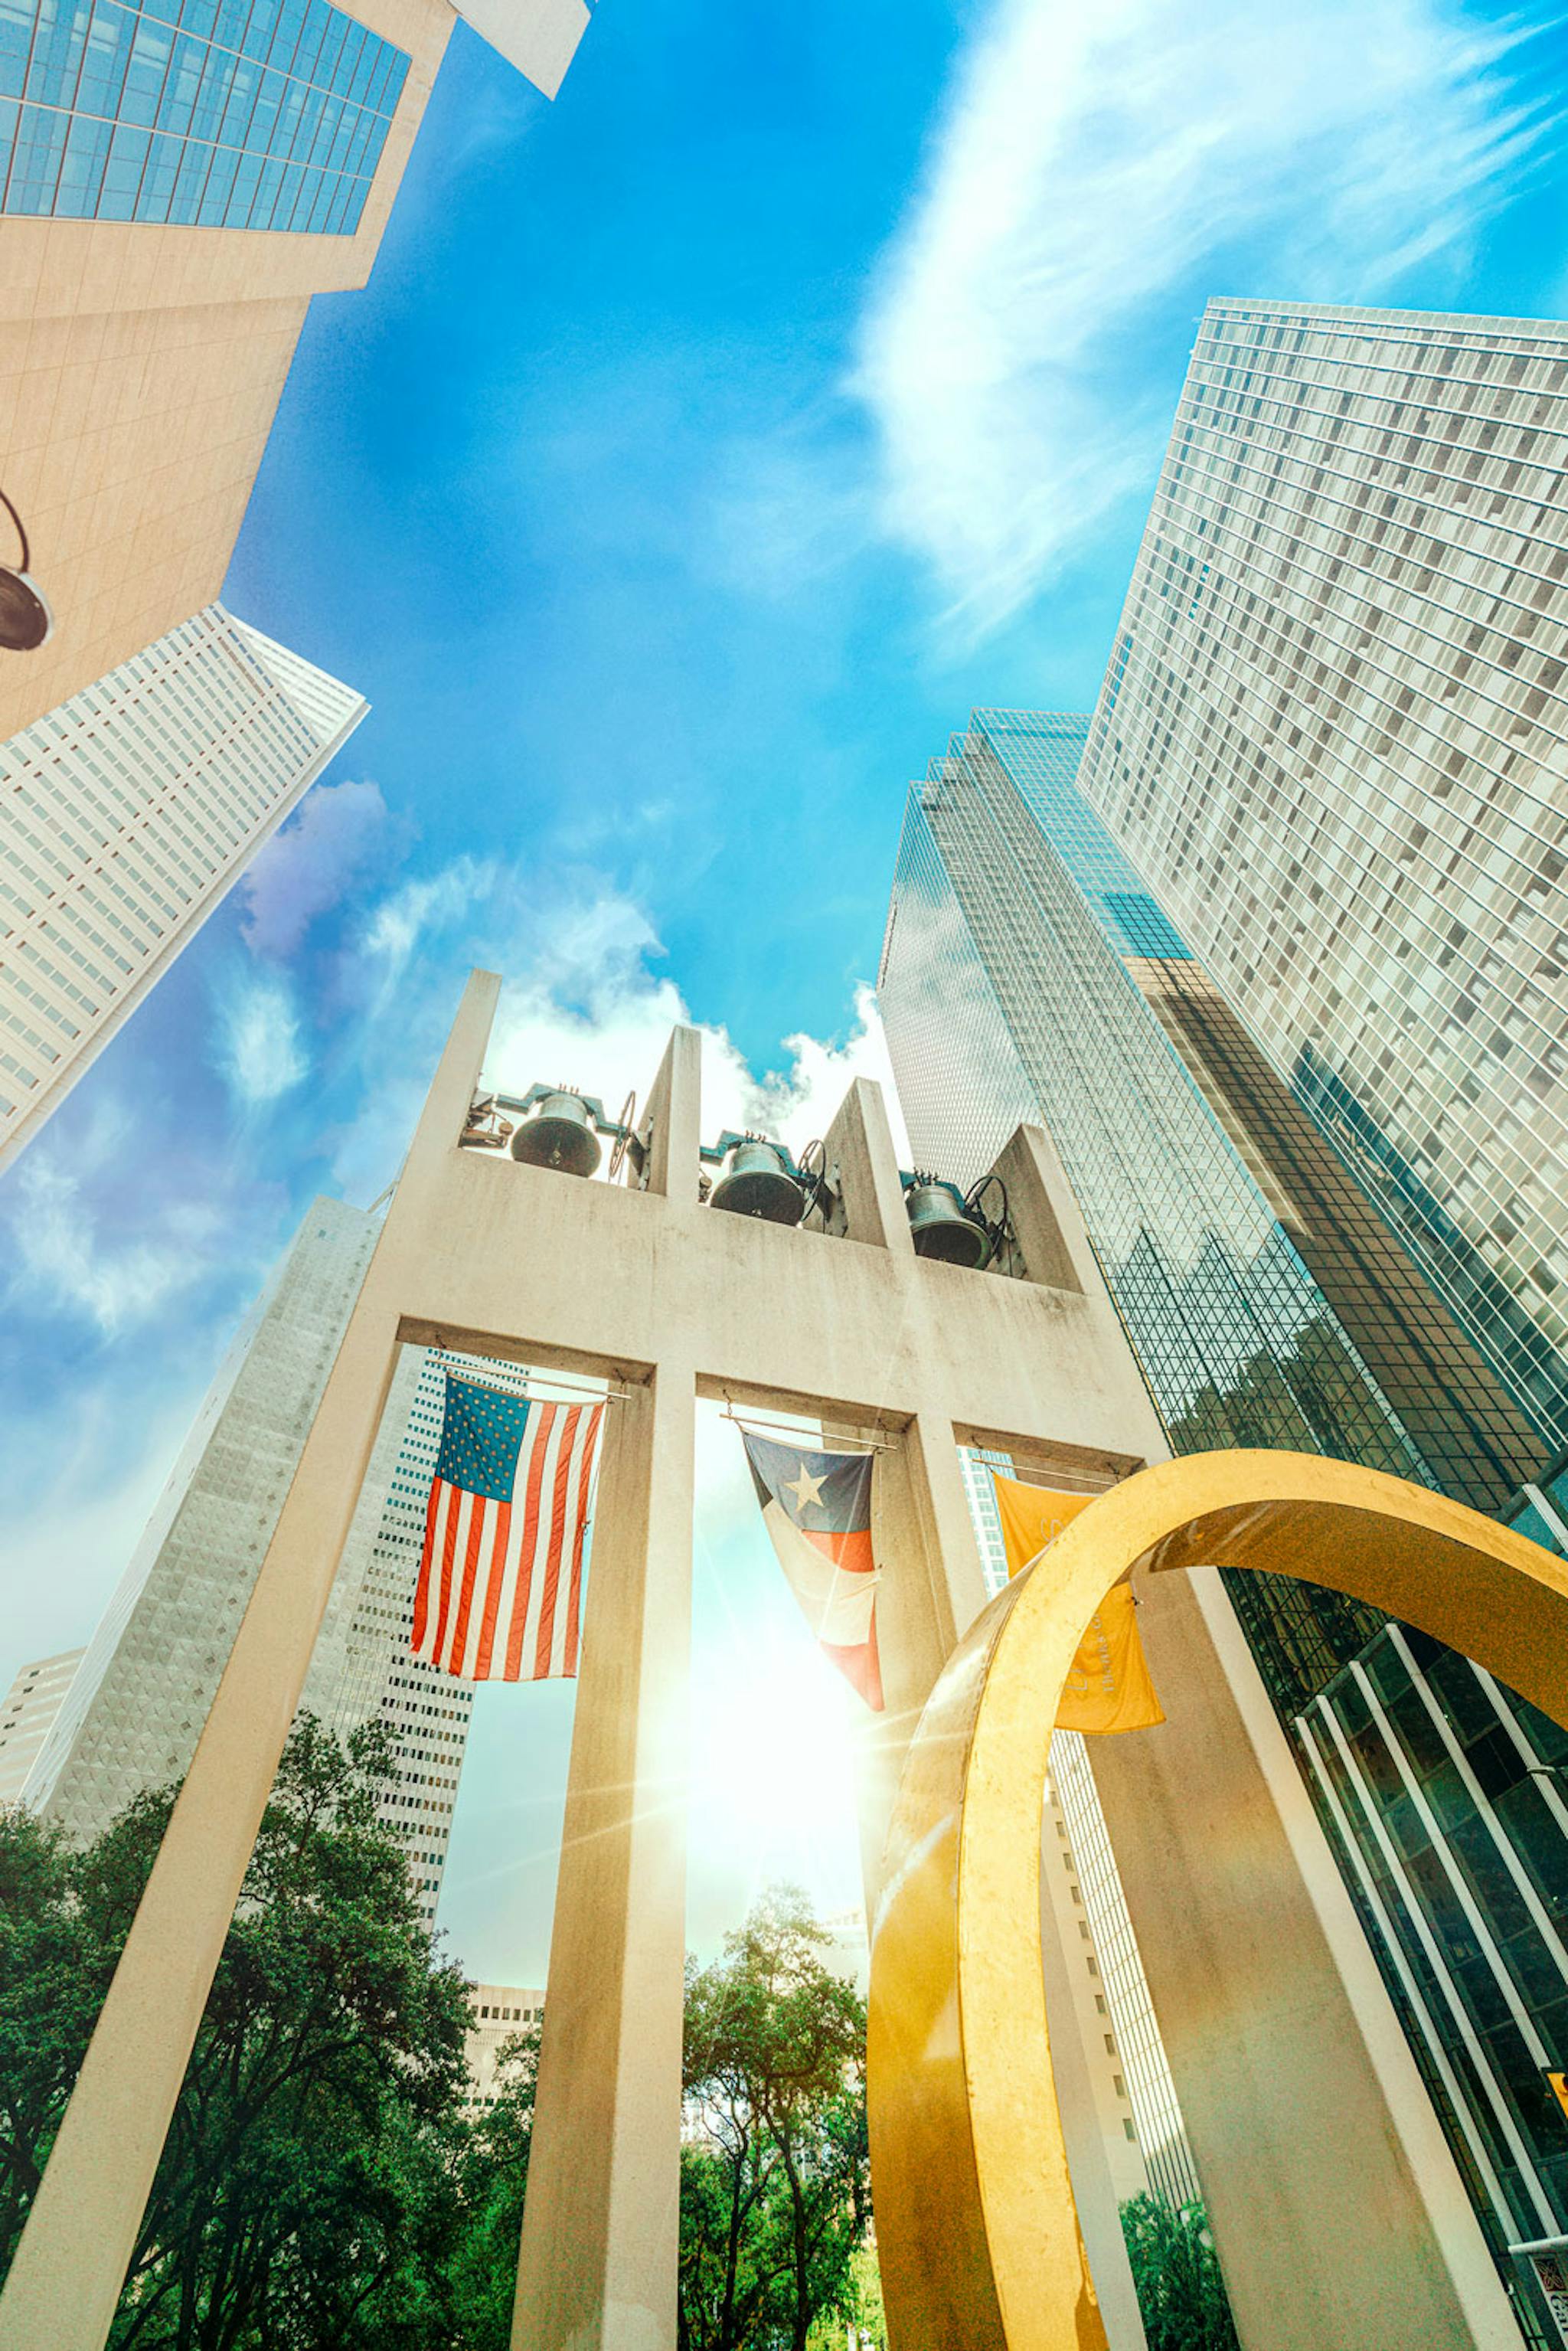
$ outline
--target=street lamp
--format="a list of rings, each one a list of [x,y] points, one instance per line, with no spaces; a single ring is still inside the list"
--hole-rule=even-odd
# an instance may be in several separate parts
[[[26,533],[17,510],[2,490],[0,499],[16,526],[21,548],[21,565],[15,567],[0,564],[0,648],[26,653],[39,648],[50,638],[54,624],[53,613],[41,590],[29,576],[29,551]]]

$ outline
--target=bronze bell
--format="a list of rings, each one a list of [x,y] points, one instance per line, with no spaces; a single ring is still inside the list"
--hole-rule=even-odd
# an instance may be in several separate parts
[[[511,1156],[526,1164],[557,1168],[580,1176],[591,1176],[600,1165],[601,1150],[594,1124],[583,1098],[559,1091],[544,1095],[534,1111],[518,1126],[510,1142]]]
[[[984,1225],[972,1214],[956,1186],[933,1176],[916,1176],[905,1190],[905,1204],[916,1254],[973,1270],[983,1270],[991,1256],[991,1240]]]
[[[789,1170],[786,1154],[777,1145],[759,1137],[746,1136],[730,1144],[710,1196],[709,1205],[715,1208],[787,1225],[798,1225],[805,1208],[805,1192]]]

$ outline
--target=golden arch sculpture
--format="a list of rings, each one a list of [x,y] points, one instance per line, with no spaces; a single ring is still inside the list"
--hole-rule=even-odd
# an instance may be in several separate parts
[[[936,1682],[906,1759],[889,1839],[873,1949],[868,2066],[873,2173],[881,2266],[893,2351],[1104,2351],[1106,2338],[1083,2255],[1051,2079],[1041,1970],[1040,1829],[1051,1724],[1082,1631],[1108,1589],[1131,1570],[1224,1566],[1290,1574],[1369,1604],[1462,1651],[1561,1724],[1568,1725],[1568,1562],[1460,1504],[1388,1475],[1315,1457],[1267,1450],[1192,1456],[1144,1470],[1098,1498],[977,1621]]]

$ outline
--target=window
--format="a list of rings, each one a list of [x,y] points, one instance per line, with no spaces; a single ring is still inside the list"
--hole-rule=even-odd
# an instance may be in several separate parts
[[[17,11],[0,17],[0,213],[350,235],[357,227],[411,58],[322,0],[99,0],[90,12],[68,0],[40,0],[29,53],[26,18]]]

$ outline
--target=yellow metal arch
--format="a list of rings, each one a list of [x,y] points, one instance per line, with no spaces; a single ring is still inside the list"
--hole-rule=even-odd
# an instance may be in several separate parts
[[[1568,1563],[1462,1505],[1390,1476],[1322,1458],[1281,1452],[1239,1451],[1189,1457],[1145,1470],[1098,1498],[978,1619],[938,1680],[908,1753],[893,1823],[873,1948],[868,2064],[873,2194],[884,2296],[893,2351],[1103,2351],[1106,2339],[1082,2250],[1050,2068],[1040,1950],[1040,1831],[1051,1729],[1081,1634],[1108,1588],[1130,1570],[1218,1565],[1288,1573],[1370,1604],[1464,1652],[1559,1722],[1568,1726]]]

